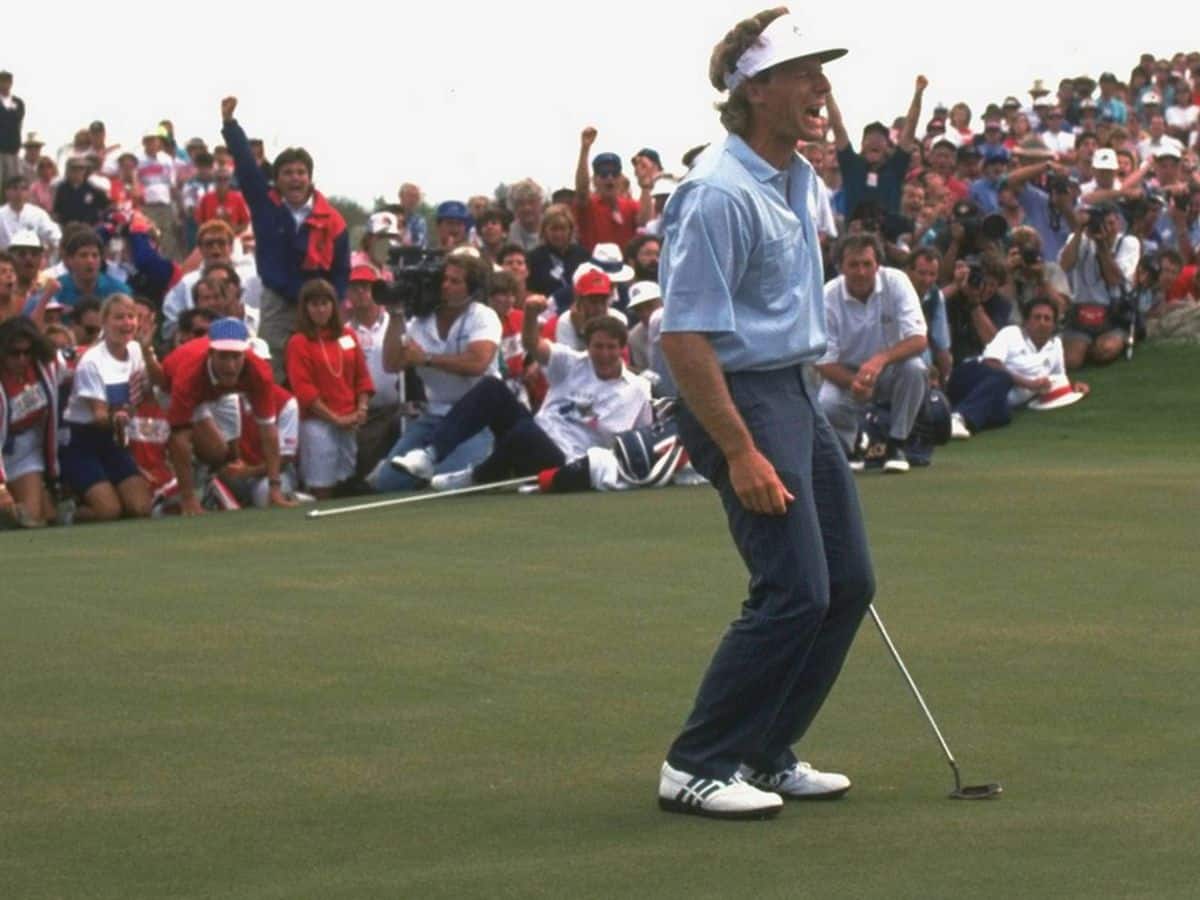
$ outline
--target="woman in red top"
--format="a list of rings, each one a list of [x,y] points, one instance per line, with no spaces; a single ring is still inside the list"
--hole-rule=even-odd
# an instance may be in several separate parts
[[[301,288],[297,304],[297,332],[290,338],[286,347],[286,368],[290,384],[301,410],[299,461],[301,476],[309,491],[320,499],[331,496],[336,485],[352,476],[355,470],[357,451],[356,429],[366,422],[369,399],[374,390],[364,355],[353,332],[342,325],[334,286],[324,279],[312,279]]]
[[[46,479],[57,480],[57,455],[58,388],[66,376],[66,368],[59,363],[56,350],[28,319],[17,317],[0,324],[0,506],[0,516],[9,517],[24,526],[41,526],[54,517],[54,506],[46,486]]]

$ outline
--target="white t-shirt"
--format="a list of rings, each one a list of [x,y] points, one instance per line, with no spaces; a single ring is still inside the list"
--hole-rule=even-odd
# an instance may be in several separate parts
[[[67,423],[94,424],[95,420],[89,400],[97,400],[106,403],[111,407],[136,406],[140,401],[146,386],[145,367],[141,347],[135,340],[126,344],[128,359],[118,360],[109,351],[106,343],[102,340],[84,353],[77,365],[64,418]]]
[[[649,381],[623,368],[619,378],[602,380],[596,375],[588,353],[552,343],[546,371],[549,389],[535,421],[563,452],[568,461],[585,454],[590,447],[609,447],[617,434],[652,422]]]
[[[983,351],[982,358],[998,361],[1012,374],[1033,379],[1065,373],[1065,366],[1062,343],[1059,336],[1053,335],[1039,350],[1020,325],[1009,325],[999,330]],[[1014,386],[1008,393],[1007,400],[1010,407],[1022,405],[1034,397],[1034,391]]]
[[[382,361],[384,337],[390,321],[390,315],[386,309],[382,309],[379,319],[372,325],[361,325],[352,317],[348,323],[357,337],[362,350],[376,391],[370,400],[371,408],[386,409],[395,409],[401,401],[400,384],[404,374],[385,372]]]
[[[409,336],[431,355],[451,354],[458,355],[466,352],[469,344],[486,340],[499,347],[502,329],[499,318],[488,305],[473,301],[451,325],[444,340],[438,333],[436,313],[417,319],[410,319],[406,325]],[[416,369],[425,386],[429,412],[443,416],[449,408],[483,377],[499,377],[498,352],[493,355],[487,371],[482,376],[467,376],[454,374],[432,367],[420,366]]]
[[[171,189],[175,181],[175,163],[171,156],[164,151],[160,151],[152,157],[145,154],[139,155],[138,160],[137,174],[144,191],[145,204],[169,204],[171,200]]]
[[[866,302],[853,298],[846,289],[843,275],[825,285],[825,307],[827,330],[827,347],[820,364],[839,363],[854,367],[860,366],[875,354],[908,338],[926,334],[927,328],[919,298],[905,272],[888,267],[880,267],[876,277],[875,288]]]

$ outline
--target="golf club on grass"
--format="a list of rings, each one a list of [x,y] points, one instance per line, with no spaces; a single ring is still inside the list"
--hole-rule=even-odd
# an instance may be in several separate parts
[[[477,485],[441,492],[425,493],[417,495],[323,510],[314,508],[305,514],[308,519],[326,518],[332,516],[442,498],[482,492],[532,483],[537,481],[538,475],[536,475]]]
[[[1002,793],[1003,787],[998,783],[991,783],[975,785],[962,785],[958,766],[920,691],[909,673],[873,604],[868,609],[892,657],[899,668],[931,727],[954,774],[955,790],[948,796],[953,799],[988,799],[996,797]]]

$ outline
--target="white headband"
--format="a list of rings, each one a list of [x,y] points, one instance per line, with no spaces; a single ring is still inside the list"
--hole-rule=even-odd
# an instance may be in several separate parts
[[[847,53],[847,49],[820,49],[802,29],[798,19],[789,13],[772,21],[755,42],[739,58],[733,71],[725,75],[725,85],[731,92],[745,81],[774,66],[794,59],[812,57],[823,63],[839,58]]]

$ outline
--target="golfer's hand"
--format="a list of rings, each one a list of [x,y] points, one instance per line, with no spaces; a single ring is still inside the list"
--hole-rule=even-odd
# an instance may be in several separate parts
[[[785,515],[787,504],[795,499],[782,482],[770,461],[756,449],[752,449],[728,460],[729,471],[731,484],[743,506],[749,511],[764,515]]]
[[[275,507],[290,508],[295,507],[299,504],[294,500],[290,499],[284,495],[280,487],[274,486],[269,489],[268,501],[270,507]]]

